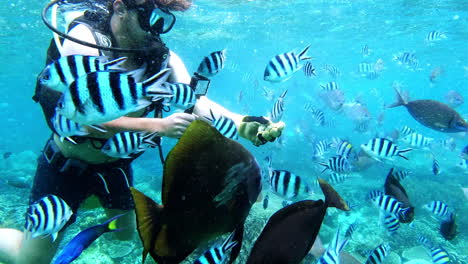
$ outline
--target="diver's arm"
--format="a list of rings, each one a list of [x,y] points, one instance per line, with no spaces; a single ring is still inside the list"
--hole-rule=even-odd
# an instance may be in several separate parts
[[[214,114],[216,118],[219,118],[221,114],[222,115],[233,120],[235,123],[237,127],[239,127],[241,122],[244,117],[245,116],[230,111],[225,108],[217,103],[209,99],[205,96],[201,96],[197,101],[193,113],[201,117],[209,118],[210,120],[211,116],[210,109]]]
[[[172,69],[172,71],[168,81],[172,83],[181,83],[190,84],[191,78],[191,77],[185,65],[179,56],[175,53],[171,51],[170,50],[170,54],[168,63],[168,67]]]

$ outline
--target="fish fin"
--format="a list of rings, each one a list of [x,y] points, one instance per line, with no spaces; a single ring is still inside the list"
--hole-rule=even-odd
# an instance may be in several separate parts
[[[56,238],[57,240],[58,232],[56,232],[51,234],[52,242],[55,242]]]
[[[167,229],[165,232],[161,220],[163,211],[163,207],[159,205],[151,199],[133,187],[130,187],[131,193],[135,204],[135,208],[137,224],[137,229],[144,248],[143,253],[143,263],[145,260],[149,252],[153,258],[157,257],[156,248],[158,248],[158,252],[162,252],[165,253],[170,251],[167,241]]]
[[[408,158],[402,155],[402,153],[405,153],[410,151],[414,149],[410,148],[406,148],[408,149],[399,150],[397,156],[401,157],[407,160],[409,160]]]
[[[154,132],[147,134],[143,136],[143,140],[142,142],[147,144],[153,147],[157,146],[158,144],[154,141],[153,140],[154,138],[159,136],[159,132],[155,131],[157,132]]]
[[[308,57],[306,53],[307,53],[310,47],[310,45],[309,45],[305,47],[298,55],[299,60],[311,60],[312,58],[313,57]]]
[[[392,108],[400,106],[406,106],[408,103],[407,98],[404,98],[404,96],[402,96],[401,91],[399,91],[395,86],[394,89],[396,93],[396,97],[397,101],[394,103],[387,106],[386,107],[388,108]]]
[[[165,83],[169,76],[171,72],[171,70],[167,68],[163,70],[162,70],[149,78],[146,80],[142,82],[143,89],[145,93],[149,96],[153,96],[159,98],[163,96],[172,96],[173,94],[172,90],[166,86],[161,85]],[[152,101],[156,100],[158,99],[152,99],[154,100]]]
[[[244,232],[244,225],[243,223],[239,225],[233,233],[233,239],[236,243],[236,244],[232,246],[232,250],[231,250],[229,262],[226,263],[231,264],[236,260],[236,259],[238,256],[242,247],[243,238]]]
[[[126,214],[119,214],[121,215],[117,215],[111,218],[102,224],[107,228],[106,232],[114,232],[123,230],[123,228],[117,228],[117,222],[118,218],[119,218]]]
[[[233,240],[235,232],[234,230],[223,243],[221,247],[223,252],[226,252],[232,248],[237,244],[237,241]]]
[[[345,200],[338,194],[328,182],[320,178],[318,178],[319,184],[321,189],[325,196],[325,202],[328,207],[334,207],[344,211],[349,211],[350,209],[347,204]]]
[[[121,57],[104,63],[103,64],[106,70],[115,71],[124,72],[126,71],[125,68],[121,67],[121,66],[127,59],[127,57]]]
[[[65,139],[73,144],[77,145],[75,144],[77,144],[76,141],[75,141],[70,137],[60,137],[61,142],[65,141],[63,140]]]
[[[288,91],[288,89],[286,89],[280,96],[281,99],[284,99]]]
[[[88,126],[98,131],[103,133],[107,133],[108,131],[101,125],[90,125]]]
[[[318,164],[325,167],[322,171],[321,173],[322,173],[329,169],[329,165],[325,162],[322,162]]]

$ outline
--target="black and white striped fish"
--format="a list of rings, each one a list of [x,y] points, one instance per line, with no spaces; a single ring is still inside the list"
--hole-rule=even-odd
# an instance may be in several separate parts
[[[65,201],[59,197],[54,195],[47,195],[28,207],[25,226],[25,234],[26,238],[35,238],[37,237],[51,235],[54,242],[57,237],[58,233],[69,220],[73,213],[71,209]]]
[[[403,52],[396,56],[394,56],[394,59],[398,61],[399,64],[401,64],[412,67],[417,67],[419,64],[418,60],[415,54],[413,53],[407,52]]]
[[[347,229],[345,233],[345,238],[348,239],[352,239],[352,237],[355,231],[357,230],[358,226],[358,222],[357,220],[351,224]]]
[[[369,71],[365,76],[366,78],[370,80],[374,80],[378,78],[380,76],[379,72],[378,72],[374,70],[373,71]]]
[[[428,248],[431,258],[433,264],[446,264],[450,263],[450,257],[447,251],[441,247],[433,246]]]
[[[342,140],[339,145],[338,145],[336,150],[336,154],[343,157],[347,159],[349,159],[353,151],[353,147],[351,143],[350,142],[346,140]]]
[[[154,75],[150,78],[141,83],[137,83],[133,77],[124,73],[99,71],[90,73],[80,77],[70,84],[69,88],[64,93],[57,105],[56,112],[82,125],[99,124],[113,120],[132,112],[139,110],[151,104],[151,97],[155,100],[171,96],[172,92],[161,84],[169,77],[170,69],[165,69]]]
[[[170,84],[172,83],[165,83],[164,85],[168,87],[172,92],[173,96],[169,98],[168,99],[167,103],[181,109],[187,109],[193,106],[196,102],[196,98],[195,93],[192,88],[188,84],[180,83]]]
[[[417,240],[422,246],[427,247],[431,247],[432,245],[432,244],[427,238],[423,236],[419,236],[417,239]]]
[[[324,91],[328,91],[339,90],[339,85],[334,81],[330,81],[332,82],[328,82],[324,84],[320,84],[321,89]]]
[[[331,173],[329,176],[328,181],[329,182],[333,184],[338,184],[342,183],[347,180],[349,176],[346,174]]]
[[[156,132],[147,134],[140,132],[126,131],[124,132],[117,133],[108,139],[101,149],[101,151],[107,155],[112,157],[123,158],[131,158],[133,154],[136,154],[140,152],[145,151],[146,146],[156,146],[156,143],[152,139],[159,134]]]
[[[322,162],[319,164],[325,167],[322,171],[323,172],[329,169],[330,170],[337,173],[343,173],[347,172],[351,170],[351,166],[347,159],[341,156],[335,156],[330,158],[327,162]]]
[[[405,125],[406,126],[401,127],[399,131],[402,135],[407,136],[413,133],[416,133],[416,130],[413,129]]]
[[[317,158],[323,157],[323,156],[328,150],[330,146],[330,145],[327,140],[320,140],[315,144],[314,151],[314,157]]]
[[[389,246],[385,244],[382,244],[375,248],[369,256],[365,264],[381,264],[390,251],[390,247]]]
[[[230,235],[223,243],[223,244],[215,246],[211,248],[207,251],[194,262],[194,264],[220,264],[224,263],[227,258],[227,252],[235,246],[237,245],[237,241],[233,241],[234,236],[234,232],[230,234]]]
[[[205,117],[208,119],[212,122],[213,126],[214,127],[224,136],[228,138],[233,140],[237,140],[238,138],[238,132],[237,127],[234,121],[231,119],[222,115],[218,118],[216,118],[214,114],[210,108],[210,110],[211,118]]]
[[[226,51],[224,48],[224,50],[213,52],[208,55],[209,56],[204,57],[202,61],[199,65],[197,71],[200,75],[207,77],[211,77],[215,75],[221,70],[224,68],[226,57]]]
[[[402,138],[402,141],[411,146],[417,148],[421,148],[429,146],[434,140],[434,138],[427,137],[422,135],[423,134],[415,133],[411,133],[411,134],[406,136]]]
[[[292,77],[293,73],[299,70],[303,67],[305,61],[312,59],[311,57],[307,56],[307,52],[311,46],[306,46],[298,55],[293,51],[288,52],[277,55],[269,61],[266,67],[264,74],[264,80],[272,82],[280,82],[285,81]]]
[[[426,39],[424,39],[428,42],[440,41],[441,40],[446,39],[446,34],[438,31],[431,31],[426,35]]]
[[[336,79],[337,78],[341,75],[341,74],[340,70],[335,66],[331,65],[326,64],[328,65],[324,65],[323,69],[328,72],[328,73],[331,77]]]
[[[270,189],[276,194],[288,200],[292,200],[304,198],[308,196],[311,192],[309,185],[299,176],[286,170],[270,170]]]
[[[405,216],[404,215],[408,208],[402,208],[403,204],[391,196],[387,195],[382,195],[373,199],[373,203],[377,206],[382,210],[389,214],[393,214],[393,215],[398,217],[401,215]]]
[[[315,68],[310,61],[307,61],[304,66],[303,69],[303,73],[304,71],[305,76],[309,77],[316,76],[315,69]]]
[[[438,161],[434,158],[433,157],[432,171],[435,176],[438,176],[436,175],[440,174],[440,167]]]
[[[70,137],[75,136],[81,136],[88,135],[89,133],[87,129],[83,126],[57,113],[52,117],[51,121],[54,127],[56,133],[60,136],[60,140],[63,142],[64,138],[75,144],[77,143]]]
[[[270,120],[275,123],[280,121],[283,115],[284,111],[284,99],[288,91],[289,90],[285,90],[275,102],[271,111],[269,115]]]
[[[374,200],[378,197],[384,195],[384,192],[383,192],[379,190],[372,190],[368,193],[368,197],[370,200]]]
[[[436,215],[442,217],[444,217],[448,215],[450,211],[448,206],[444,203],[441,201],[432,201],[429,203],[424,205],[423,208],[430,211],[431,212]]]
[[[361,145],[361,149],[376,160],[380,161],[383,159],[391,160],[395,157],[401,157],[407,160],[409,159],[403,155],[403,154],[412,150],[411,148],[399,150],[396,144],[395,145],[392,141],[385,138],[374,138],[370,140],[366,145]]]
[[[316,125],[319,126],[324,126],[326,123],[325,119],[325,115],[323,111],[319,109],[314,108],[310,108],[310,112],[313,120],[314,120]]]
[[[370,72],[374,71],[374,65],[370,63],[365,62],[358,64],[358,72],[362,74],[366,74]]]
[[[400,223],[399,218],[391,214],[385,214],[383,218],[383,225],[387,231],[388,230],[391,234],[392,233],[396,232],[399,228],[400,227]]]
[[[49,88],[63,93],[69,85],[78,78],[91,72],[100,71],[109,71],[113,70],[120,71],[124,70],[118,66],[126,60],[126,57],[122,57],[108,62],[105,57],[100,57],[76,55],[69,56],[61,57],[45,67],[39,76],[38,79],[41,84]]]
[[[325,252],[320,258],[317,262],[319,264],[339,264],[340,262],[340,253],[344,247],[345,247],[348,242],[348,239],[340,240],[340,229],[339,227],[333,239],[329,244],[326,251]]]
[[[392,174],[394,178],[395,177],[398,181],[402,181],[409,176],[410,172],[405,170],[399,170],[401,171],[396,171],[395,173],[395,170]]]
[[[370,54],[370,50],[367,44],[365,45],[361,48],[361,55],[365,57],[369,56]]]

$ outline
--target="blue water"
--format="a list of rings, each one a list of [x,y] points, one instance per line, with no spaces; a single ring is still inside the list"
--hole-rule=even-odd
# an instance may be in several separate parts
[[[283,134],[283,144],[272,143],[258,148],[244,140],[240,141],[261,161],[266,155],[273,155],[275,168],[290,170],[313,180],[322,170],[312,158],[314,140],[336,137],[349,139],[356,148],[376,135],[407,125],[426,135],[442,141],[453,135],[457,149],[451,151],[442,147],[433,149],[443,172],[435,177],[431,172],[432,161],[429,151],[413,151],[408,162],[398,160],[394,165],[412,170],[414,174],[404,185],[418,211],[416,230],[406,231],[415,236],[422,232],[456,255],[459,263],[467,263],[468,241],[468,203],[459,187],[468,187],[467,172],[455,166],[462,147],[468,144],[467,135],[440,133],[422,126],[413,119],[403,107],[384,110],[383,106],[394,101],[393,81],[400,82],[412,99],[431,99],[445,102],[444,96],[450,90],[455,90],[468,100],[468,1],[403,0],[387,1],[307,1],[239,1],[218,1],[198,0],[189,11],[177,14],[177,22],[173,30],[162,39],[182,58],[190,72],[195,71],[201,59],[212,51],[227,49],[226,69],[213,78],[208,96],[234,112],[253,115],[267,115],[274,103],[262,96],[264,89],[271,90],[275,98],[288,88],[283,119],[287,126]],[[34,157],[39,153],[50,133],[44,121],[40,107],[31,100],[37,75],[43,68],[51,34],[40,19],[40,11],[47,1],[7,0],[0,9],[0,90],[0,118],[3,122],[0,137],[0,153],[11,152],[16,160],[0,163],[3,173],[16,173],[31,179],[34,172]],[[361,206],[350,218],[360,217],[376,223],[362,230],[361,247],[353,245],[349,251],[357,255],[362,250],[377,246],[377,241],[390,241],[398,255],[418,243],[405,241],[405,233],[392,238],[379,233],[378,212],[363,198],[369,190],[381,186],[390,165],[376,165],[337,189]],[[344,115],[328,109],[317,95],[319,84],[333,80],[322,68],[326,64],[335,65],[342,73],[337,80],[345,94],[346,102],[353,102],[356,97],[366,104],[372,116],[371,127],[364,133],[354,131],[355,124]],[[293,50],[299,51],[308,45],[318,77],[308,78],[299,70],[289,81],[274,84],[263,81],[263,73],[267,62],[275,55]],[[438,233],[438,222],[420,208],[430,200],[443,200],[457,211],[459,235],[452,241],[444,241]],[[137,161],[136,181],[159,180],[160,165],[155,160],[156,153],[152,150]],[[318,128],[310,125],[310,115],[306,114],[303,105],[310,101],[336,123],[332,128]],[[374,62],[382,58],[385,68],[377,79],[371,80],[362,77],[356,72],[360,62]],[[415,53],[419,61],[419,69],[413,70],[397,64],[392,56],[405,51]],[[28,195],[28,191],[2,185],[2,197],[17,205],[26,206],[21,198]],[[323,240],[326,244],[339,224],[347,225],[352,221],[334,213],[327,223]],[[2,216],[1,226],[21,227],[23,210],[19,212],[10,204],[6,213],[18,215],[17,219],[12,220]],[[446,33],[447,39],[429,44],[425,42],[426,35],[433,30]],[[266,214],[258,205],[252,212],[264,221],[275,211],[270,208]],[[435,67],[444,68],[434,84],[429,81],[429,76]],[[468,105],[465,103],[455,109],[466,118],[468,114]],[[367,44],[372,53],[364,59],[360,49]],[[383,112],[385,116],[382,126],[377,126],[375,120]],[[176,141],[168,139],[164,145],[166,153]],[[372,242],[366,245],[365,234],[372,234]],[[140,249],[136,247],[134,253],[136,258]],[[105,251],[111,257],[113,251]]]

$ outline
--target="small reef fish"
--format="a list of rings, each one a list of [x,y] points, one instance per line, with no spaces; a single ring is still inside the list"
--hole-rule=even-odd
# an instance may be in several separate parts
[[[328,73],[331,77],[336,79],[336,78],[340,77],[341,73],[339,69],[335,66],[327,64],[323,66],[323,69],[328,72]]]
[[[382,195],[373,199],[373,203],[379,208],[385,212],[399,217],[400,219],[400,216],[405,214],[408,209],[409,208],[403,208],[403,204],[394,198],[388,195]]]
[[[400,223],[399,218],[391,214],[385,214],[383,220],[383,225],[387,231],[388,230],[391,234],[392,233],[396,232],[399,228],[400,227]]]
[[[309,185],[299,176],[286,170],[270,170],[270,189],[276,194],[288,200],[304,199],[311,194],[311,189]]]
[[[350,224],[345,233],[345,238],[348,239],[352,239],[352,237],[354,233],[357,229],[359,225],[358,226],[358,222],[357,219],[354,223]]]
[[[405,65],[412,68],[417,68],[419,64],[419,62],[415,54],[410,52],[404,52],[394,56],[394,60],[398,61],[399,64]]]
[[[401,182],[402,181],[408,177],[410,173],[409,171],[405,170],[401,170],[397,171],[393,171],[393,177],[399,181]]]
[[[458,92],[454,90],[449,90],[445,96],[445,103],[446,101],[448,105],[454,108],[455,108],[463,104],[464,102],[464,97]]]
[[[390,250],[390,246],[389,246],[385,244],[382,244],[380,245],[372,251],[367,260],[365,263],[366,264],[381,264],[385,258],[388,254]]]
[[[47,195],[28,207],[27,218],[25,225],[25,238],[35,238],[37,237],[51,235],[53,242],[57,237],[58,233],[69,220],[73,213],[71,209],[63,199],[55,195]]]
[[[432,171],[435,176],[439,175],[441,171],[440,172],[440,167],[438,161],[434,158],[433,157]]]
[[[305,61],[312,59],[311,57],[307,56],[307,52],[311,46],[306,46],[298,55],[293,51],[288,52],[277,55],[269,61],[266,67],[264,74],[264,80],[272,82],[280,82],[285,81],[292,77],[293,73],[299,70],[303,67]]]
[[[236,241],[233,241],[234,236],[234,232],[233,231],[228,237],[221,245],[218,245],[213,247],[207,251],[193,263],[196,264],[220,264],[224,263],[227,258],[227,252],[234,247],[237,243]]]
[[[322,171],[322,173],[327,170],[330,170],[337,173],[343,173],[347,172],[351,170],[351,166],[347,159],[341,156],[335,156],[330,158],[327,162],[323,162],[319,163],[321,165],[325,167]]]
[[[403,154],[412,150],[411,148],[399,150],[397,146],[390,140],[383,138],[373,138],[365,145],[361,145],[361,149],[367,154],[373,158],[379,161],[383,159],[387,160],[391,160],[395,157],[400,157],[409,160]]]
[[[68,264],[72,262],[80,256],[83,251],[87,248],[97,239],[104,233],[119,231],[123,229],[117,229],[116,221],[124,214],[113,217],[102,224],[97,225],[86,229],[82,231],[77,235],[66,245],[65,245],[60,254],[55,260],[54,264]]]
[[[407,136],[413,133],[416,133],[416,130],[405,125],[406,126],[401,127],[399,131],[402,135]]]
[[[421,134],[417,133],[413,133],[411,134],[406,136],[402,138],[403,143],[404,142],[412,147],[419,148],[429,147],[434,140],[434,138],[427,137]]]
[[[318,236],[321,225],[326,214],[327,208],[334,207],[344,211],[349,210],[344,200],[339,195],[326,181],[319,179],[320,186],[325,196],[325,202],[322,200],[315,201],[311,200],[305,200],[294,203],[283,208],[274,213],[270,218],[252,247],[250,254],[246,262],[248,264],[261,264],[265,263],[274,264],[299,264],[309,252]]]
[[[108,139],[101,149],[101,151],[107,155],[112,157],[123,158],[132,158],[134,154],[142,152],[146,150],[146,146],[156,146],[156,144],[153,140],[154,137],[158,136],[157,132],[146,134],[141,132],[126,131],[114,134],[112,137]]]
[[[426,36],[425,40],[428,42],[430,42],[439,41],[447,38],[445,33],[444,33],[437,31],[430,31]]]
[[[70,84],[78,78],[92,72],[99,71],[110,71],[114,70],[123,72],[123,69],[118,66],[128,58],[122,57],[108,62],[106,57],[100,57],[76,55],[61,57],[45,67],[38,77],[39,83],[53,90],[60,92],[64,92]]]
[[[304,66],[303,69],[303,71],[306,77],[311,77],[316,76],[315,69],[315,68],[310,61],[307,61]]]
[[[284,106],[284,99],[288,91],[289,90],[285,90],[279,97],[275,102],[269,116],[272,122],[276,123],[280,121],[283,115],[285,109]]]
[[[447,216],[450,212],[449,208],[446,204],[441,201],[432,201],[422,207],[427,210],[438,216],[443,217]]]
[[[408,223],[413,222],[415,209],[412,205],[410,201],[409,197],[406,191],[399,181],[394,175],[394,168],[391,168],[387,175],[387,177],[384,186],[384,193],[394,198],[401,203],[402,207],[405,208],[404,214],[399,214],[397,215],[400,222],[404,223]]]
[[[444,71],[443,70],[440,66],[438,66],[434,68],[431,72],[429,76],[429,79],[431,83],[435,83],[438,78],[442,75]]]
[[[211,117],[205,117],[212,122],[214,128],[215,128],[224,136],[228,138],[233,140],[237,140],[239,136],[238,137],[238,132],[237,127],[234,121],[231,119],[222,115],[220,117],[216,118],[214,114],[210,108],[210,113]]]
[[[169,83],[163,84],[168,87],[172,92],[173,96],[168,98],[168,102],[167,103],[178,108],[185,109],[187,109],[195,105],[196,101],[196,98],[194,90],[188,84],[180,83],[170,84],[172,83]]]
[[[323,256],[318,259],[317,264],[339,264],[340,262],[340,253],[346,245],[348,243],[348,239],[340,240],[340,229],[339,227],[333,239],[329,244],[326,251]]]
[[[371,190],[368,194],[368,199],[373,200],[375,200],[377,197],[385,195],[383,194],[385,193],[379,190]]]
[[[226,49],[224,49],[224,50],[212,52],[208,56],[204,57],[202,61],[199,65],[197,70],[198,71],[196,72],[205,77],[211,77],[217,74],[221,70],[224,68],[226,59]]]
[[[440,102],[432,100],[420,100],[408,101],[408,99],[403,97],[399,90],[395,89],[397,97],[397,102],[387,107],[390,108],[401,106],[405,107],[414,119],[423,125],[434,130],[447,133],[452,133],[468,131],[468,123],[453,109],[449,106]]]
[[[151,97],[155,100],[167,97],[172,96],[172,92],[161,84],[169,77],[170,69],[165,69],[141,83],[137,83],[132,76],[117,72],[107,72],[101,71],[89,73],[76,79],[64,93],[60,99],[56,108],[56,112],[71,120],[83,125],[100,124],[116,119],[127,114],[141,109],[151,104]]]
[[[433,246],[429,248],[428,249],[429,253],[432,260],[433,264],[446,264],[450,263],[450,258],[448,252],[444,249],[441,247]]]
[[[334,81],[330,81],[332,82],[328,82],[324,84],[320,84],[321,89],[324,91],[329,91],[338,90],[340,89],[338,83]]]
[[[440,225],[440,234],[447,240],[453,240],[456,236],[458,234],[456,221],[456,217],[454,213],[450,213],[447,219],[443,220],[442,221]]]
[[[77,143],[70,137],[75,136],[81,136],[88,135],[89,133],[86,127],[75,122],[57,113],[51,118],[51,121],[57,135],[59,135],[62,142],[66,139],[75,145]],[[106,132],[106,130],[98,126],[90,125],[90,127],[102,132]]]

